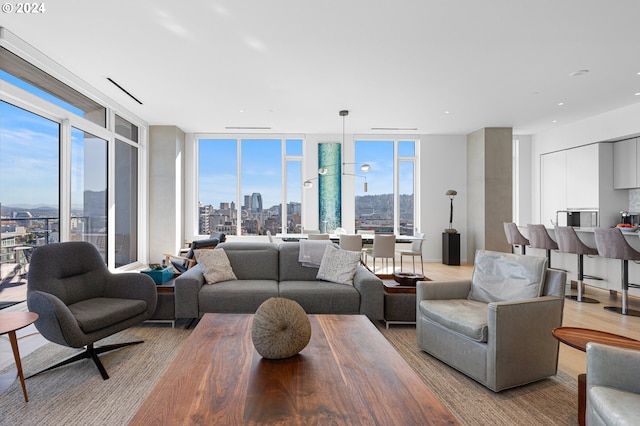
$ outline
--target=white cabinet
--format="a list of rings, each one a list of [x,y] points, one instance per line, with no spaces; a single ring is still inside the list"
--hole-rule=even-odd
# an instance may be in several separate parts
[[[637,146],[639,140],[636,138],[613,143],[614,185],[614,189],[624,189],[640,187],[640,176],[638,176],[637,166],[639,162],[640,151]]]
[[[599,144],[592,144],[576,148],[566,150],[566,206],[568,210],[578,210],[597,209],[599,204],[599,179],[600,175],[599,158]]]
[[[613,143],[598,143],[541,155],[541,223],[548,226],[556,219],[556,210],[597,210],[599,226],[604,227],[613,226],[619,221],[619,211],[628,210],[628,191],[615,190],[613,184],[614,175],[613,170]]]

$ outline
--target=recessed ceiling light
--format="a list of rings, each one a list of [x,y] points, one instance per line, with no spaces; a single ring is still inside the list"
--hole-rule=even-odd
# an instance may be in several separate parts
[[[558,102],[557,105],[559,106],[563,106],[564,104],[564,102]]]
[[[553,120],[552,123],[557,123],[557,120]]]
[[[640,92],[636,92],[638,93],[635,93],[635,96],[640,96]]]
[[[583,75],[588,73],[589,71],[590,70],[582,69],[584,70],[580,70],[570,73],[569,76],[574,77]]]
[[[448,111],[443,112],[446,114],[450,114],[450,111],[446,110]]]

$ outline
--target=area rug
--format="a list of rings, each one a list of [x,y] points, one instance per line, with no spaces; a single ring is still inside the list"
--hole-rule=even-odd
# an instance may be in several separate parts
[[[456,417],[462,425],[577,425],[577,380],[561,371],[556,376],[527,385],[495,393],[442,362],[418,349],[417,344],[415,326],[393,326],[386,330],[382,324],[376,324],[380,331],[421,378],[434,392],[444,404]]]
[[[146,324],[130,329],[104,340],[101,344],[143,339],[145,343],[100,356],[111,378],[103,381],[94,364],[87,360],[27,379],[27,386],[30,402],[24,403],[19,381],[15,382],[0,398],[0,425],[126,425],[133,416],[192,331],[181,328],[172,329],[166,325]],[[380,330],[425,383],[431,388],[462,425],[577,425],[577,381],[563,373],[537,383],[495,394],[453,369],[417,349],[414,326],[396,326],[386,330],[382,324],[376,324]],[[47,344],[22,359],[26,374],[33,373],[75,351],[55,344]]]

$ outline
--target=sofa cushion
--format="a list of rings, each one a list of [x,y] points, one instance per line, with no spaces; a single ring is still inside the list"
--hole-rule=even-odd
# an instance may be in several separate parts
[[[279,256],[278,247],[276,244],[256,242],[230,242],[219,244],[216,249],[224,249],[228,257],[233,270],[238,280],[279,280],[279,275],[278,267],[279,265]]]
[[[198,264],[200,264],[205,279],[207,284],[212,284],[224,281],[234,280],[238,279],[234,273],[228,258],[224,249],[217,249],[215,250],[196,250],[195,253]]]
[[[333,245],[327,245],[316,278],[322,280],[343,284],[353,285],[353,279],[357,265],[360,263],[361,256],[360,252],[351,251],[347,250],[343,250]]]
[[[147,303],[142,300],[111,298],[91,298],[69,305],[68,308],[74,316],[83,332],[90,333],[110,326],[134,317],[145,312],[147,308]]]
[[[280,282],[279,287],[279,296],[293,300],[299,303],[308,314],[358,314],[360,307],[360,293],[352,286],[323,281],[311,280],[313,281],[288,281]]]
[[[254,313],[263,302],[272,297],[278,297],[278,282],[273,280],[231,280],[208,286],[203,286],[200,290],[198,300],[200,312],[227,313]]]
[[[469,338],[475,341],[484,343],[487,342],[488,332],[488,306],[486,303],[465,299],[451,299],[447,300],[422,300],[419,305],[420,312],[424,316],[446,328]]]
[[[476,254],[470,292],[468,298],[476,301],[489,303],[494,302],[521,300],[539,297],[543,287],[547,259],[544,257],[520,255],[482,250],[478,250]]]

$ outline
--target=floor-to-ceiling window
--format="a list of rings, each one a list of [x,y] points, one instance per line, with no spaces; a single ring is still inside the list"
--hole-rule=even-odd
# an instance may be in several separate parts
[[[52,242],[75,240],[89,241],[97,247],[109,266],[123,266],[138,260],[139,204],[139,127],[94,100],[56,79],[4,48],[0,47],[0,199],[2,219],[2,260],[24,252],[20,246],[33,247]]]
[[[115,191],[115,235],[114,241],[115,263],[116,267],[132,263],[138,260],[138,214],[139,180],[138,176],[139,170],[138,163],[139,159],[138,152],[140,133],[138,126],[115,114],[115,133],[118,135],[115,140],[115,174],[114,179]]]
[[[282,203],[286,205],[286,215],[283,215],[283,228],[286,233],[301,233],[302,200],[302,169],[303,151],[301,139],[287,139],[285,142],[286,146],[285,150],[286,152],[284,166],[284,174],[286,182],[285,198]]]
[[[366,176],[367,186],[355,184],[355,230],[373,230],[377,233],[396,233],[402,235],[413,235],[417,227],[416,220],[418,216],[416,212],[416,142],[412,140],[378,140],[356,139],[355,144],[355,160],[357,164],[368,163],[371,167]]]
[[[75,241],[87,241],[96,246],[105,260],[107,259],[108,247],[107,198],[107,141],[77,129],[73,128],[71,132],[71,213],[70,240]]]
[[[271,137],[228,137],[220,138],[203,136],[197,139],[198,189],[197,195],[199,214],[198,232],[202,235],[218,232],[234,235],[265,235],[268,230],[272,234],[283,232],[300,232],[302,140]]]
[[[0,235],[2,242],[0,253],[1,279],[8,277],[16,267],[25,264],[28,253],[23,248],[36,246],[59,241],[59,183],[60,161],[59,151],[60,141],[60,124],[0,100],[0,213],[2,217]]]

